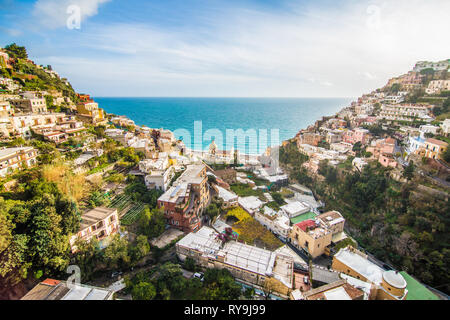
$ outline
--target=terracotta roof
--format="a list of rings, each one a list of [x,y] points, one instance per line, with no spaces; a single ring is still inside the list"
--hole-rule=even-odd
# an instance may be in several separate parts
[[[296,226],[302,230],[302,231],[306,232],[306,229],[309,227],[315,227],[316,225],[315,221],[313,220],[306,220],[296,224]]]
[[[42,284],[46,284],[52,286],[54,286],[60,283],[60,281],[59,280],[49,279],[49,278],[47,279],[43,281],[42,280]]]
[[[392,138],[390,137],[386,139],[385,142],[387,144],[395,144],[395,140]]]
[[[424,142],[429,143],[430,143],[442,146],[447,146],[448,144],[448,143],[443,141],[431,138],[429,138]]]

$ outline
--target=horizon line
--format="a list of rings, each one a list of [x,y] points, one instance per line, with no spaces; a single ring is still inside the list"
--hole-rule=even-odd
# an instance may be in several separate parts
[[[325,97],[315,96],[317,97],[307,96],[276,97],[254,96],[237,96],[233,97],[229,96],[106,96],[102,95],[102,96],[91,95],[92,97],[99,98],[179,98],[183,99],[190,98],[197,98],[195,99],[204,98],[210,98],[233,99],[238,99],[236,98],[249,99],[255,98],[262,99],[307,99],[305,98],[312,99],[353,99],[356,97],[348,96]]]

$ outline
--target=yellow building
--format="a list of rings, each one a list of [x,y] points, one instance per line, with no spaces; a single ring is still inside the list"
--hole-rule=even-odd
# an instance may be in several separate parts
[[[77,105],[77,112],[79,117],[90,122],[94,124],[102,124],[107,122],[106,115],[103,109],[98,108],[98,103],[95,103],[93,99],[91,99],[89,95],[82,94],[78,94],[79,102]]]
[[[326,228],[322,227],[319,223],[317,223],[313,220],[305,220],[293,226],[290,236],[291,242],[295,245],[304,249],[314,258],[315,258],[327,252],[327,248],[331,244],[332,238],[332,232]]]
[[[105,114],[103,109],[98,108],[98,104],[94,102],[81,102],[77,104],[77,109],[78,115],[82,118],[89,119],[91,123],[95,124],[100,122],[104,122],[106,121]]]
[[[419,149],[418,154],[424,157],[426,157],[432,159],[441,159],[442,155],[446,150],[449,144],[443,141],[431,138],[425,140],[423,148]]]
[[[332,269],[340,272],[362,281],[373,284],[373,289],[370,296],[370,299],[375,300],[406,300],[408,291],[406,288],[407,282],[399,272],[391,270],[387,272],[369,260],[365,254],[350,246],[342,249],[333,256]]]

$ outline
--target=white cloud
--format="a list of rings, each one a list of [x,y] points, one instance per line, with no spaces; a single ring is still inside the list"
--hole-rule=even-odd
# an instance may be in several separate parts
[[[100,50],[101,57],[85,56],[86,66],[67,67],[67,75],[74,74],[76,81],[72,84],[94,88],[101,95],[141,95],[222,96],[356,96],[384,85],[389,78],[407,72],[419,60],[440,60],[449,58],[450,44],[446,39],[446,31],[450,29],[450,21],[446,15],[450,10],[450,0],[393,0],[389,1],[353,1],[347,6],[336,8],[303,7],[301,11],[294,6],[290,12],[283,13],[248,10],[217,15],[212,12],[205,12],[211,21],[207,28],[193,27],[181,29],[156,27],[149,22],[145,24],[113,24],[102,26],[83,34],[82,46]],[[99,83],[105,84],[100,89]]]
[[[43,26],[50,28],[58,28],[67,26],[67,21],[75,14],[80,13],[80,22],[84,22],[86,18],[97,15],[99,6],[104,3],[111,1],[109,0],[38,0],[35,4],[33,14]],[[75,6],[75,12],[73,9],[71,6]]]

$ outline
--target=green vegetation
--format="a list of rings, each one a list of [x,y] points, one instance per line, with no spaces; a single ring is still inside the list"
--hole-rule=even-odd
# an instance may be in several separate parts
[[[253,190],[251,186],[247,184],[236,183],[238,184],[232,184],[230,187],[232,191],[236,194],[241,197],[255,196],[259,197],[263,197],[264,192],[260,189]]]
[[[250,245],[255,245],[259,247],[264,247],[270,250],[275,250],[284,244],[268,230],[252,217],[244,210],[239,207],[228,211],[225,217],[233,217],[238,220],[233,226],[233,230],[239,234],[238,241],[241,241]]]
[[[69,245],[69,235],[79,229],[80,216],[76,202],[60,191],[55,183],[49,182],[43,179],[38,172],[32,174],[24,174],[19,177],[18,186],[14,193],[3,193],[0,197],[0,286],[6,289],[11,288],[31,275],[52,276],[64,271],[69,263],[70,250]]]
[[[71,263],[79,266],[81,270],[82,282],[89,281],[98,274],[103,274],[107,271],[127,270],[131,267],[137,266],[146,256],[150,254],[150,246],[148,239],[145,235],[139,235],[134,242],[128,241],[126,237],[117,234],[111,238],[107,247],[102,250],[98,241],[94,239],[89,242],[79,241],[76,244],[78,251],[72,257]]]
[[[164,193],[160,190],[154,189],[148,190],[144,182],[142,177],[128,176],[127,182],[129,183],[125,189],[125,194],[129,195],[133,201],[139,202],[143,202],[147,204],[152,208],[156,207],[157,199]]]
[[[288,164],[292,167],[297,168],[302,166],[305,162],[309,160],[309,157],[299,152],[295,141],[291,141],[286,145],[280,148],[279,153],[279,157],[280,163],[283,163]]]
[[[4,47],[6,48],[4,48],[6,51],[10,56],[10,57],[15,58],[27,59],[28,58],[28,54],[26,48],[23,46],[19,46],[15,43],[13,43],[11,44]]]
[[[366,166],[361,173],[347,170],[342,167],[338,169],[332,169],[325,163],[321,163],[319,173],[325,177],[325,181],[311,177],[311,181],[305,184],[313,190],[316,196],[328,205],[325,209],[340,211],[346,219],[346,225],[351,235],[361,246],[381,260],[389,262],[401,270],[405,270],[427,284],[434,286],[440,285],[443,291],[450,292],[448,273],[445,266],[449,263],[450,251],[447,246],[450,239],[448,228],[450,216],[448,202],[426,194],[416,192],[418,186],[413,178],[413,166],[406,170],[406,177],[411,179],[407,184],[401,184],[391,179],[389,174],[390,170],[376,163]],[[298,172],[292,171],[291,178],[299,176]],[[284,162],[285,166],[293,164]]]
[[[140,213],[139,220],[139,233],[146,235],[149,239],[155,238],[159,236],[164,232],[166,223],[164,215],[164,210],[155,208],[151,210],[146,206],[145,209]]]
[[[160,266],[149,272],[142,272],[130,279],[125,279],[126,287],[125,291],[131,293],[133,299],[146,300],[182,300],[186,299],[193,300],[237,300],[241,295],[241,287],[237,284],[229,271],[225,269],[208,269],[205,271],[203,281],[196,278],[187,279],[183,276],[180,265],[168,262]]]
[[[278,205],[278,206],[282,206],[286,204],[286,203],[283,198],[283,195],[281,193],[275,192],[271,194],[271,195],[274,200]]]
[[[128,209],[128,211],[124,214],[120,220],[122,225],[126,226],[131,225],[137,221],[146,208],[147,206],[143,203],[133,203]]]
[[[214,197],[211,202],[211,203],[206,209],[204,214],[206,215],[212,220],[223,212],[222,211],[223,202],[220,198],[216,197]]]
[[[353,240],[350,238],[346,238],[338,243],[334,248],[334,249],[337,253],[341,248],[346,248],[347,246],[351,246],[355,248],[358,248],[357,243]]]

